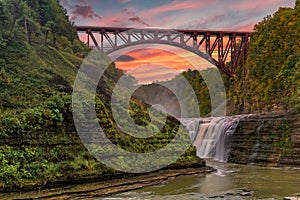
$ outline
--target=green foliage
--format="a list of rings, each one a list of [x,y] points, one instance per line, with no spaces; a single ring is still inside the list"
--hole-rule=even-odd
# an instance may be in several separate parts
[[[26,1],[20,0],[2,0],[0,3],[0,16],[1,20],[0,27],[1,27],[0,34],[0,46],[6,46],[8,42],[15,40],[15,36],[22,33],[30,44],[38,44],[51,45],[55,47],[60,46],[65,47],[67,41],[71,43],[69,48],[73,50],[73,41],[74,43],[74,50],[78,52],[78,47],[82,49],[83,45],[78,46],[77,36],[73,27],[66,14],[66,10],[61,6],[57,0],[30,0]]]
[[[135,138],[125,133],[117,127],[113,120],[112,113],[105,108],[110,106],[99,102],[99,98],[96,102],[96,110],[98,119],[100,119],[101,125],[105,132],[108,138],[112,140],[115,144],[121,148],[131,152],[140,153],[152,152],[160,149],[166,146],[174,137],[177,133],[179,125],[179,122],[169,117],[161,130],[158,129],[156,125],[152,125],[152,129],[156,134],[155,136],[148,138],[141,139]],[[150,119],[147,111],[149,107],[136,100],[132,100],[130,109],[128,112],[133,114],[131,116],[136,120],[136,124],[143,126],[150,125]],[[140,133],[135,131],[132,123],[125,121],[126,126],[128,126],[123,128],[129,129],[137,135]],[[159,119],[154,118],[152,122],[153,124],[157,124],[162,123]],[[108,151],[107,147],[103,146],[102,149],[97,149],[97,151]]]
[[[296,0],[295,5],[295,9],[298,10],[300,9],[300,1],[298,0]]]
[[[238,74],[236,78],[231,80],[236,87],[229,88],[229,96],[233,96],[237,99],[234,103],[237,105],[236,111],[251,112],[264,112],[276,110],[279,111],[294,111],[299,108],[300,101],[299,97],[300,79],[299,73],[300,57],[300,45],[299,41],[300,29],[300,13],[298,9],[299,2],[297,0],[295,9],[289,8],[281,8],[272,16],[268,16],[262,21],[255,26],[254,31],[251,36],[250,51],[245,69],[247,74]]]
[[[73,120],[71,107],[72,95],[72,87],[83,58],[91,51],[82,43],[78,40],[73,28],[66,15],[66,11],[62,8],[57,0],[0,0],[0,88],[1,92],[0,99],[0,190],[28,187],[40,187],[55,182],[94,176],[109,177],[119,173],[96,161],[83,146],[76,132]],[[109,137],[119,146],[133,152],[149,152],[163,147],[175,136],[179,122],[169,117],[166,125],[157,136],[147,140],[134,139],[119,130],[112,118],[110,107],[110,97],[114,86],[118,80],[125,73],[111,65],[105,72],[99,83],[95,100],[98,120]],[[148,124],[150,120],[147,112],[148,106],[138,101],[133,99],[131,105],[130,113],[137,123],[143,125]],[[189,150],[187,154],[181,159],[191,163],[197,162],[194,150]],[[129,84],[134,84],[135,80],[128,75]],[[117,161],[122,161],[125,157],[116,157]],[[153,125],[153,129],[159,131],[157,127]],[[159,119],[154,119],[159,123]]]

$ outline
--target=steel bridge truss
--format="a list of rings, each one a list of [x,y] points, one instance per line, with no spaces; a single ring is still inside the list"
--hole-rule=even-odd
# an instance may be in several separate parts
[[[250,37],[250,33],[246,32],[235,32],[213,31],[189,30],[175,30],[153,29],[143,29],[123,28],[101,27],[77,26],[76,29],[78,33],[87,33],[87,45],[91,47],[96,47],[109,54],[119,49],[139,44],[155,43],[158,44],[166,44],[179,47],[195,53],[200,56],[212,62],[221,70],[229,76],[233,76],[236,72],[238,68],[243,66],[246,62]]]

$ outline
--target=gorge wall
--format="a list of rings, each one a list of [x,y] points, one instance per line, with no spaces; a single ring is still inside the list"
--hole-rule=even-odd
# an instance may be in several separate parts
[[[232,162],[242,164],[252,164],[264,166],[272,166],[276,167],[291,166],[300,166],[300,114],[275,114],[273,115],[254,115],[241,119],[234,134],[232,135],[231,148],[228,158],[228,162]]]

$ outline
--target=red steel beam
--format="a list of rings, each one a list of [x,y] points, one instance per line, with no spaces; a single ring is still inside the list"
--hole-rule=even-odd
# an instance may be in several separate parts
[[[234,75],[238,66],[245,63],[248,50],[248,44],[250,36],[250,32],[219,31],[203,30],[190,30],[174,29],[173,31],[181,33],[185,35],[190,35],[193,40],[193,48],[197,48],[204,44],[205,51],[210,55],[215,62],[218,68],[219,68],[225,73],[230,76]],[[108,34],[114,34],[116,35],[129,30],[134,30],[135,28],[106,27],[84,26],[76,26],[75,28],[77,32],[84,32],[88,34],[88,44],[90,41],[90,36],[96,46],[98,46],[97,40],[96,40],[92,32],[99,32],[101,35],[101,44],[103,47],[103,36],[107,39],[111,46],[117,46],[117,43],[112,41]],[[165,33],[169,30],[161,29],[142,29],[155,33]],[[229,50],[231,55],[231,67],[226,66],[227,56],[228,58]],[[217,59],[213,58],[213,52],[218,51]],[[132,33],[131,37],[139,37],[139,35]],[[229,38],[226,44],[223,39],[224,39],[225,37]],[[202,37],[201,42],[200,40],[198,44],[198,36]],[[238,39],[240,39],[240,46],[237,45]],[[141,38],[136,38],[136,40],[141,40]],[[140,36],[144,38],[144,35]],[[114,40],[117,40],[116,36]],[[212,38],[215,41],[211,41]],[[187,44],[187,41],[183,42]]]

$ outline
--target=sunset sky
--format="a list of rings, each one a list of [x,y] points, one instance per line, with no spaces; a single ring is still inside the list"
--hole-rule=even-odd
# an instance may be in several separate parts
[[[216,30],[239,31],[252,31],[255,24],[262,20],[265,16],[273,14],[280,7],[294,7],[295,0],[60,0],[61,4],[67,9],[70,19],[75,22],[75,25],[81,25],[119,27],[146,28],[179,29]],[[176,69],[178,73],[187,67],[187,63],[185,61],[173,63],[176,55],[172,55],[166,51],[160,51],[153,49],[149,49],[144,53],[136,51],[126,55],[132,59],[122,60],[116,63],[118,67],[128,70],[139,65],[137,63],[141,65],[156,65],[157,71],[149,70],[139,74],[137,78],[142,82],[146,82],[152,79],[160,79],[165,75],[170,79],[170,73],[158,73],[159,69],[158,65],[162,65]]]

